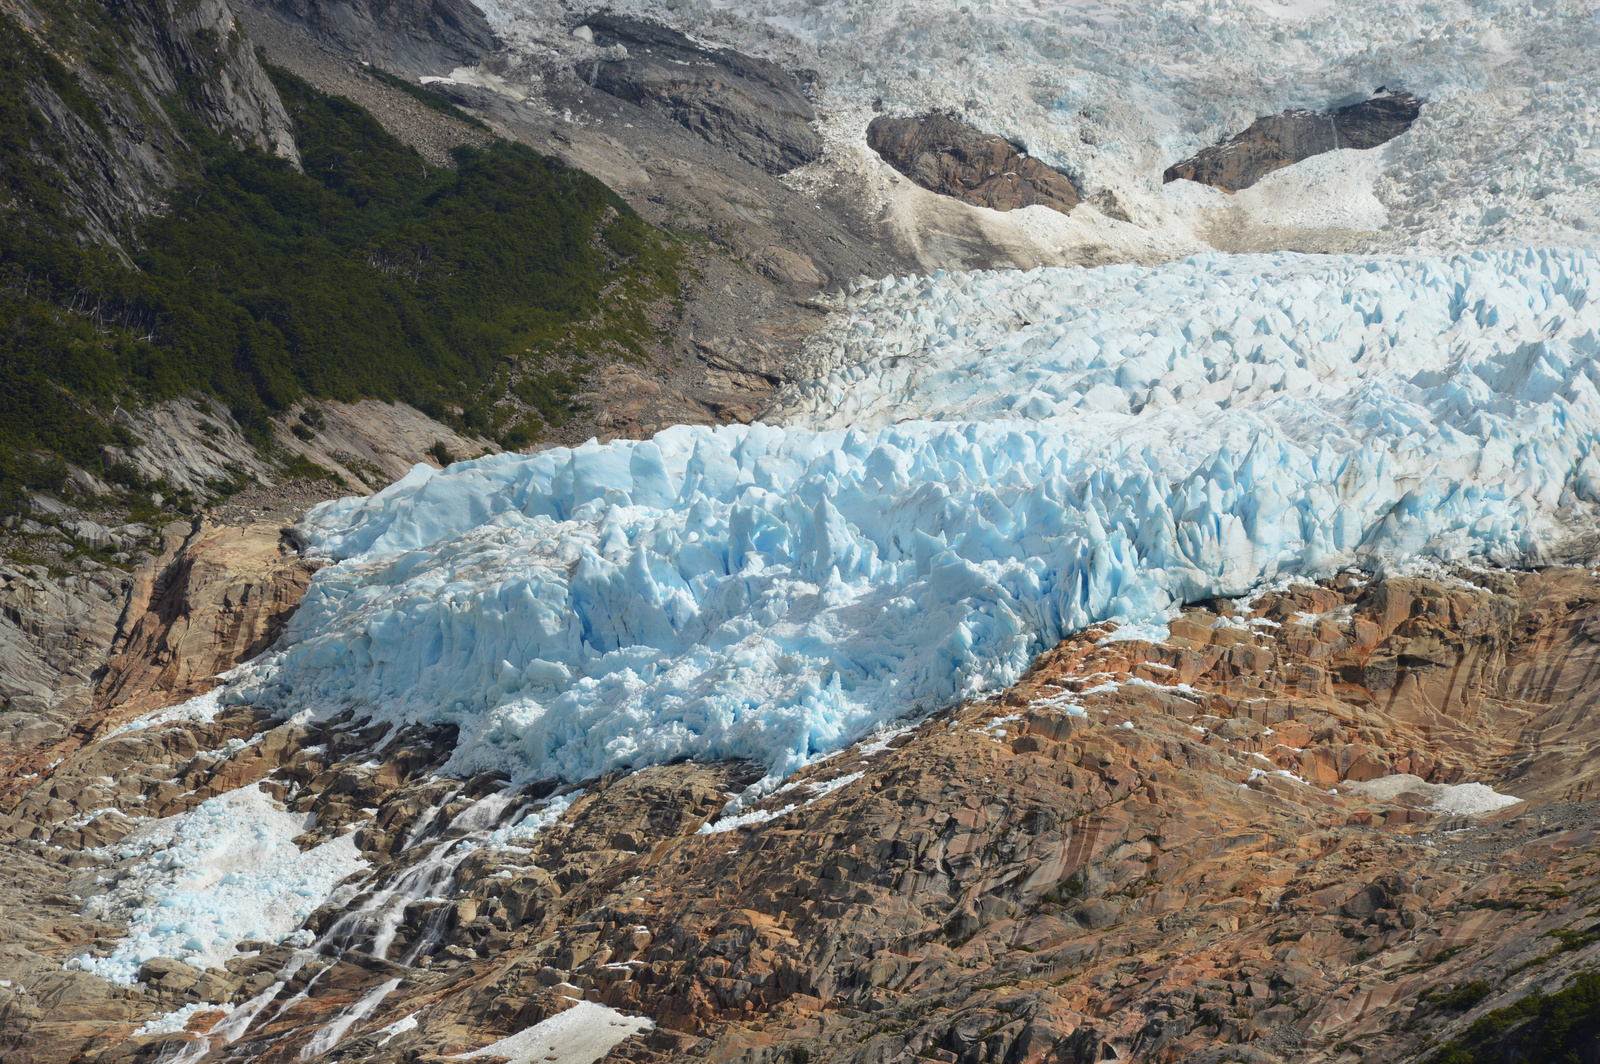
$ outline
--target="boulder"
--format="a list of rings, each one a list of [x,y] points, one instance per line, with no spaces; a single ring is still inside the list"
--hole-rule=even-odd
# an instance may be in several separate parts
[[[1259,118],[1241,133],[1165,170],[1163,182],[1186,179],[1232,191],[1246,189],[1273,171],[1335,149],[1367,149],[1381,145],[1407,131],[1420,113],[1422,101],[1408,92],[1390,93],[1381,89],[1371,99],[1324,113],[1298,109]]]
[[[924,188],[977,205],[1003,211],[1040,204],[1067,214],[1082,200],[1078,190],[1069,177],[1025,153],[1021,147],[993,134],[986,133],[947,115],[931,114],[915,117],[877,117],[868,125],[867,142],[889,165]]]

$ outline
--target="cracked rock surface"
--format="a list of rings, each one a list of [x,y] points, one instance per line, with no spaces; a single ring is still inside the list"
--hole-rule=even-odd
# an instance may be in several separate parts
[[[658,1023],[613,1050],[615,1060],[804,1060],[992,1062],[1408,1060],[1534,987],[1553,991],[1595,959],[1590,910],[1600,896],[1593,727],[1600,579],[1578,568],[1531,573],[1464,571],[1447,580],[1341,578],[1191,607],[1158,643],[1092,628],[1055,646],[1009,691],[931,717],[811,766],[731,820],[723,804],[762,773],[740,763],[683,763],[570,784],[443,777],[454,730],[372,727],[356,712],[300,724],[234,710],[209,723],[171,723],[86,744],[6,798],[6,910],[20,928],[3,956],[8,1050],[21,1060],[151,1060],[209,1049],[209,1060],[442,1060],[519,1031],[586,998]],[[350,833],[370,867],[307,920],[315,946],[246,942],[223,970],[152,961],[128,989],[59,966],[75,954],[114,950],[120,929],[84,914],[127,873],[105,849],[147,816],[167,816],[239,786],[260,786],[290,810],[316,815],[303,848]],[[330,1046],[305,1047],[331,1022],[396,979],[393,989]],[[1439,799],[1477,784],[1507,797],[1468,813]],[[240,1030],[220,1025],[223,1012],[269,992],[273,1004]],[[188,1029],[128,1036],[151,1016],[188,1007]],[[514,834],[527,811],[554,810],[539,830]],[[19,905],[22,890],[44,886],[46,905]]]

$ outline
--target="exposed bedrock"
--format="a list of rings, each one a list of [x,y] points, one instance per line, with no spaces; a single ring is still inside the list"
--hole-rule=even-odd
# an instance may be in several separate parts
[[[1256,119],[1245,131],[1165,170],[1163,182],[1186,179],[1233,191],[1246,189],[1273,171],[1322,153],[1338,149],[1368,149],[1381,145],[1407,131],[1420,113],[1422,101],[1408,92],[1381,91],[1369,100],[1327,112],[1295,110]]]
[[[1039,204],[1068,214],[1081,200],[1078,189],[1066,175],[1029,156],[1016,145],[996,135],[983,132],[946,115],[932,114],[915,117],[878,117],[868,125],[867,143],[892,167],[926,189],[1001,212]]]
[[[366,61],[398,72],[427,75],[444,74],[459,66],[473,65],[496,49],[496,39],[483,13],[468,0],[245,0],[279,20],[303,30],[326,45],[350,52]]]
[[[61,51],[56,57],[97,109],[98,123],[92,123],[61,95],[67,82],[31,73],[27,62],[17,68],[23,91],[48,124],[55,148],[33,147],[44,166],[58,169],[60,204],[80,240],[115,246],[128,238],[134,225],[162,209],[167,190],[180,180],[189,138],[182,126],[189,119],[234,145],[265,150],[298,165],[298,150],[280,100],[251,48],[227,45],[239,37],[234,17],[223,0],[172,3],[167,0],[133,0],[113,5],[66,2],[35,6],[31,1],[6,5],[6,15]],[[107,7],[114,7],[118,39],[114,60],[86,61],[93,33],[109,33],[85,13],[104,20]],[[15,204],[7,204],[7,225],[14,225]]]
[[[218,684],[215,675],[259,654],[272,643],[305,592],[316,566],[291,553],[276,521],[200,529],[143,596],[137,590],[124,622],[126,629],[97,692],[96,705],[120,720],[203,693]]]
[[[393,882],[468,829],[510,825],[555,785],[509,790],[495,777],[439,778],[455,730],[386,727],[347,713],[319,722],[276,721],[239,710],[118,735],[79,749],[0,800],[0,833],[18,875],[0,885],[21,948],[0,956],[11,1059],[122,1064],[176,1058],[292,1064],[303,1059],[443,1063],[585,999],[655,1019],[658,1030],[617,1047],[609,1061],[1038,1064],[1355,1061],[1344,1047],[1362,1039],[1368,1060],[1406,1060],[1458,1038],[1536,985],[1551,993],[1594,963],[1595,738],[1600,582],[1585,568],[1463,573],[1447,580],[1341,578],[1188,609],[1162,641],[1108,640],[1100,627],[1064,639],[1009,690],[806,768],[739,821],[717,821],[725,799],[760,773],[736,762],[686,762],[588,780],[543,830],[474,851],[423,897],[399,896],[380,947],[371,928],[291,969],[292,946],[251,941],[220,969],[151,960],[130,989],[61,966],[84,951],[114,949],[120,930],[85,903],[124,872],[105,850],[147,816],[167,816],[256,780],[293,811],[316,815],[305,845],[349,835],[371,866],[369,889]],[[188,1029],[131,1033],[150,1017],[182,1006],[194,1010]],[[322,934],[362,904],[341,895],[306,923]],[[372,1002],[331,1049],[311,1040],[362,1001]],[[264,990],[270,1003],[238,1030],[216,1025]]]
[[[598,14],[583,26],[603,53],[578,63],[577,74],[592,86],[621,99],[664,112],[712,144],[726,148],[753,165],[773,173],[785,172],[819,157],[822,141],[810,124],[816,116],[794,77],[773,62],[746,56],[731,50],[701,48],[683,35],[654,23]]]

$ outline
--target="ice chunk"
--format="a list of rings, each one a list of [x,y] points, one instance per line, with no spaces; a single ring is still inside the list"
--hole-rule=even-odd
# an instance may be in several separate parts
[[[174,958],[196,967],[220,967],[233,956],[235,943],[249,939],[279,941],[290,935],[344,878],[365,866],[349,834],[302,852],[293,840],[309,827],[307,815],[285,812],[257,787],[247,787],[207,800],[189,812],[147,823],[100,853],[133,862],[109,893],[88,899],[85,914],[105,919],[126,920],[129,931],[108,957],[82,956],[68,966],[94,972],[120,985],[132,985],[143,962],[157,956]]]
[[[210,1012],[219,1012],[226,1017],[234,1011],[235,1006],[230,1003],[216,1004],[204,1001],[188,1003],[176,1010],[156,1015],[134,1030],[130,1037],[135,1038],[146,1035],[168,1034],[186,1030],[188,1023],[198,1014]]]

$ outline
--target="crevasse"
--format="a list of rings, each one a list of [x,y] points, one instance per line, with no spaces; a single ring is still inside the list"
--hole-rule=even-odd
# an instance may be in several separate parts
[[[333,563],[319,572],[278,650],[237,671],[222,699],[323,712],[358,703],[387,719],[451,721],[462,729],[450,770],[572,779],[686,756],[754,758],[780,776],[894,718],[1012,682],[1039,649],[1092,622],[1156,622],[1184,600],[1242,593],[1265,578],[1425,560],[1544,559],[1599,500],[1600,315],[1586,299],[1600,275],[1590,252],[1509,251],[1440,258],[1210,257],[1164,266],[891,279],[860,291],[808,358],[766,425],[673,428],[650,439],[499,456],[413,473],[377,496],[322,505],[302,532]]]

